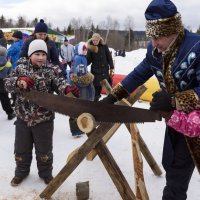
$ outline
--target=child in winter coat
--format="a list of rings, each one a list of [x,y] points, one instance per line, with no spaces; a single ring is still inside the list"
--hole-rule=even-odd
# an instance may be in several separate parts
[[[15,116],[15,114],[11,106],[10,100],[8,94],[8,93],[5,89],[3,79],[7,77],[10,73],[12,69],[12,66],[10,62],[8,62],[6,57],[7,51],[5,47],[0,46],[0,99],[3,110],[5,111],[8,117],[8,120],[12,120]]]
[[[35,104],[24,98],[23,91],[37,90],[46,93],[51,93],[55,92],[60,95],[64,95],[71,92],[76,96],[78,96],[79,92],[77,88],[72,89],[70,85],[66,84],[66,80],[60,76],[57,71],[57,68],[47,63],[47,46],[43,39],[35,39],[30,44],[28,50],[28,58],[21,58],[18,63],[17,67],[5,81],[6,89],[10,92],[16,92],[17,95],[15,108],[17,117],[15,124],[16,128],[14,151],[16,164],[15,175],[11,181],[11,185],[16,186],[22,182],[29,174],[32,158],[32,151],[34,145],[36,156],[39,177],[43,179],[47,185],[53,178],[52,174],[53,164],[53,155],[52,150],[53,146],[52,142],[54,125],[54,113],[51,111],[45,108]]]
[[[79,88],[80,92],[80,96],[79,98],[92,101],[94,100],[94,88],[93,84],[94,76],[93,74],[88,72],[87,65],[87,61],[86,57],[87,51],[87,47],[85,42],[81,42],[78,44],[77,51],[77,55],[75,55],[74,61],[74,65],[71,70],[70,73],[70,78],[73,84],[74,84]]]
[[[95,92],[93,84],[94,77],[93,74],[89,73],[87,67],[87,61],[86,57],[87,51],[87,47],[85,42],[80,42],[79,44],[75,46],[75,51],[74,64],[70,71],[70,77],[71,83],[78,87],[80,92],[80,96],[79,98],[92,101],[94,100],[94,96]],[[77,126],[76,122],[74,119],[70,118],[70,125],[71,131],[73,136],[81,135],[82,133]]]

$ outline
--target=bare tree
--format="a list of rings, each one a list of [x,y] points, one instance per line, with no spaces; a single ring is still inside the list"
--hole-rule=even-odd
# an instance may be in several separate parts
[[[38,18],[36,18],[30,22],[30,26],[32,27],[36,27],[35,26],[38,22]]]
[[[107,31],[105,39],[105,43],[107,43],[107,39],[109,34],[110,29],[112,29],[113,23],[113,19],[109,16],[107,16],[106,21],[106,29]]]
[[[119,30],[120,29],[120,25],[118,21],[119,20],[113,20],[113,30]]]
[[[2,15],[1,14],[0,21],[0,28],[2,28],[6,27],[6,18]]]
[[[87,40],[90,29],[91,28],[93,24],[93,20],[92,20],[91,16],[85,19],[85,26],[86,32],[84,40],[86,41]]]
[[[78,37],[77,39],[78,33],[79,28],[80,30],[81,24],[81,20],[79,17],[78,19],[72,18],[70,21],[71,26],[74,31],[75,39],[76,43],[78,41]]]
[[[131,43],[130,45],[131,41],[131,30],[135,29],[134,28],[134,20],[132,16],[127,16],[125,19],[124,23],[125,31],[126,29],[129,33],[129,38],[128,42],[129,46],[129,51],[131,48]]]
[[[14,23],[13,19],[9,18],[7,22],[8,26],[8,27],[13,28],[14,27]]]
[[[25,18],[26,17],[20,16],[19,16],[17,21],[16,26],[21,28],[25,28],[27,24],[27,22]]]

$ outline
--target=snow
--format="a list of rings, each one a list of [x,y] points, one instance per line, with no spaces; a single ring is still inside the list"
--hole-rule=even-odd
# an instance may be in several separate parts
[[[1,129],[0,138],[1,136],[0,145],[0,200],[39,200],[39,194],[44,190],[46,186],[40,178],[38,177],[35,156],[33,159],[30,175],[17,187],[10,186],[10,182],[14,175],[15,166],[14,153],[14,141],[15,133],[14,120],[8,121],[5,113],[0,106],[0,119]],[[120,200],[121,197],[99,158],[97,157],[92,161],[87,161],[85,158],[83,161],[53,195],[52,198],[58,200],[76,200],[76,182],[82,182],[89,181],[90,191],[90,200]],[[164,140],[164,133],[165,125],[163,120],[162,122],[139,124],[137,125],[141,135],[151,152],[163,173],[160,177],[155,176],[145,159],[143,158],[145,182],[150,199],[151,200],[160,200],[162,196],[162,191],[165,184],[165,174],[161,164],[163,142]],[[54,164],[53,175],[56,176],[66,163],[68,155],[87,140],[86,134],[79,138],[72,138],[69,128],[68,117],[56,113],[54,136],[54,147],[53,151],[54,155]],[[122,124],[115,134],[107,144],[109,149],[133,191],[134,191],[134,179],[131,140],[130,135],[125,126]],[[126,53],[126,57],[114,57],[115,63],[115,73],[122,74],[126,74],[132,70],[143,58],[147,50],[143,49],[138,50]],[[200,195],[199,188],[200,180],[198,172],[195,170],[191,180],[188,192],[188,200],[196,200],[200,199]],[[144,108],[148,108],[149,104],[145,102],[136,102],[134,106]]]

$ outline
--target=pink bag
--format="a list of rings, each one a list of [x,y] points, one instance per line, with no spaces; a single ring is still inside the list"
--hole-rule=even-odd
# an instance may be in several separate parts
[[[179,111],[174,111],[170,119],[168,120],[167,125],[173,128],[177,131],[180,132],[189,137],[195,137],[200,136],[200,110],[195,110],[188,114],[187,114],[183,112]]]

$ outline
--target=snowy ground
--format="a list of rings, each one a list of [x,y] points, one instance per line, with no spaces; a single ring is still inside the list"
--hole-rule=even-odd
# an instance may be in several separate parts
[[[13,150],[15,130],[14,129],[14,120],[8,121],[6,115],[0,106],[0,123],[1,127],[0,140],[0,200],[39,200],[39,194],[44,190],[46,186],[40,178],[38,177],[36,164],[34,156],[30,174],[19,187],[10,187],[10,180],[14,177],[15,164]],[[82,182],[89,181],[90,189],[90,200],[120,200],[121,198],[103,165],[97,156],[93,161],[84,160],[54,194],[52,199],[61,200],[76,200],[76,182]],[[165,184],[165,177],[163,169],[161,165],[162,149],[164,137],[164,122],[152,123],[138,124],[139,131],[154,157],[163,172],[163,176],[156,177],[144,158],[144,173],[145,181],[150,200],[161,200],[162,190]],[[74,149],[86,142],[87,136],[85,135],[80,138],[73,138],[69,130],[68,117],[56,113],[55,123],[54,140],[54,168],[53,173],[55,177],[65,164],[68,156]],[[134,191],[134,184],[133,167],[131,143],[130,136],[124,125],[122,125],[108,143],[108,147],[130,185],[130,186]],[[126,74],[142,59],[146,51],[141,49],[140,50],[127,53],[126,58],[118,57],[115,58],[116,68],[116,73]],[[196,200],[200,199],[200,190],[199,192],[200,179],[199,175],[195,169],[190,185],[188,193],[188,200]],[[150,104],[137,102],[134,106],[144,108],[148,108]]]

